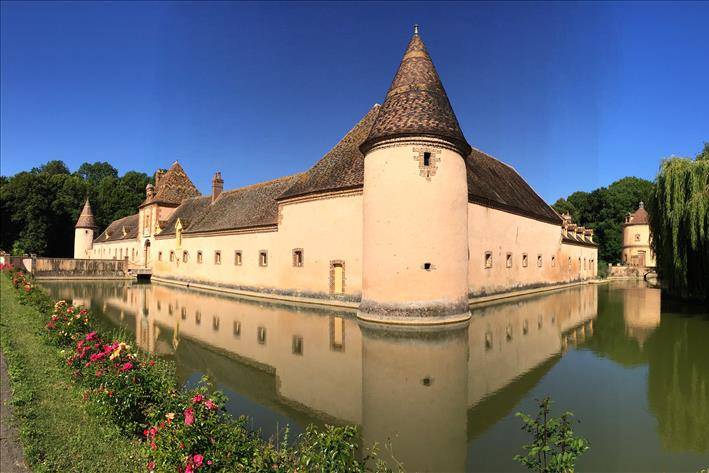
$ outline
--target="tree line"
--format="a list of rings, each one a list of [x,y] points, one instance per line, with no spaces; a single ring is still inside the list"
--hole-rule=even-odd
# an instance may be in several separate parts
[[[24,171],[9,177],[0,176],[0,221],[2,228],[0,235],[0,249],[17,254],[34,254],[58,257],[73,257],[74,226],[82,209],[85,198],[89,197],[98,227],[103,229],[114,220],[133,214],[145,198],[145,187],[153,179],[145,173],[130,171],[119,177],[117,169],[106,162],[84,163],[73,174],[63,161],[54,160],[28,171]]]

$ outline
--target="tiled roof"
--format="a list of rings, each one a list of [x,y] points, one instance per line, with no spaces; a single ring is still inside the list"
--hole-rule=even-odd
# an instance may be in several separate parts
[[[470,146],[465,139],[434,65],[419,35],[415,33],[410,42],[368,138],[360,147],[364,153],[377,143],[389,138],[423,136],[437,137],[446,140],[455,146],[464,157],[470,150]]]
[[[311,168],[300,176],[289,189],[281,195],[279,199],[284,199],[313,193],[330,191],[362,186],[364,170],[364,157],[359,148],[368,135],[380,109],[379,105],[375,104],[363,118],[327,153]]]
[[[113,221],[94,241],[94,243],[117,241],[136,239],[138,235],[139,214],[135,214]]]
[[[249,228],[270,225],[276,225],[278,221],[278,205],[276,199],[296,181],[302,174],[297,174],[234,190],[222,192],[216,200],[204,209],[202,218],[190,223],[189,227],[184,233],[208,232]]]
[[[175,161],[168,171],[164,174],[156,184],[154,190],[154,196],[145,200],[140,207],[150,204],[155,203],[165,204],[175,206],[179,205],[184,199],[192,197],[199,196],[200,194],[179,163]]]
[[[76,223],[75,228],[83,228],[96,229],[98,228],[95,222],[94,217],[88,198],[87,198],[81,213]]]
[[[517,213],[560,225],[562,221],[561,217],[539,196],[513,168],[477,149],[472,149],[467,161],[468,173],[468,186],[469,200],[487,206]]]
[[[183,231],[189,230],[191,225],[197,222],[203,217],[211,202],[211,196],[201,196],[185,199],[181,205],[171,214],[159,235],[170,235],[175,233],[175,226],[179,218],[183,226]]]
[[[630,215],[629,221],[625,222],[626,225],[636,225],[640,224],[649,225],[649,217],[647,212],[644,207],[644,203],[640,201],[639,208],[635,212]]]

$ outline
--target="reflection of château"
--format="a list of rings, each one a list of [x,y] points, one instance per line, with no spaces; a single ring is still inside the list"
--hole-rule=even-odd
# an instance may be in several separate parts
[[[201,371],[220,370],[218,382],[277,411],[301,422],[325,421],[361,425],[365,442],[381,441],[396,436],[396,456],[415,470],[431,468],[459,471],[464,469],[468,442],[481,431],[504,416],[515,406],[509,399],[519,399],[554,364],[569,343],[579,343],[591,333],[597,310],[597,286],[587,286],[478,309],[469,323],[436,329],[411,331],[357,321],[352,314],[239,299],[161,285],[104,285],[93,286],[94,304],[99,303],[116,323],[130,323],[135,327],[136,339],[141,348],[165,354],[190,350],[225,354],[241,362],[220,369],[218,355],[209,355],[208,365]],[[228,372],[249,369],[251,383]],[[487,413],[494,412],[493,418],[478,411],[478,405],[485,405]]]

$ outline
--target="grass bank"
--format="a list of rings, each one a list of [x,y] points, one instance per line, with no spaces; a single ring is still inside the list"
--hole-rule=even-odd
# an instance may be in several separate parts
[[[15,419],[19,425],[19,431],[27,462],[33,471],[138,471],[145,465],[136,441],[128,440],[114,424],[96,415],[91,410],[91,405],[82,401],[83,389],[71,382],[71,370],[59,362],[56,347],[46,344],[42,334],[44,330],[45,318],[34,308],[20,304],[9,280],[3,276],[0,280],[0,343],[8,365],[8,372],[11,384]]]

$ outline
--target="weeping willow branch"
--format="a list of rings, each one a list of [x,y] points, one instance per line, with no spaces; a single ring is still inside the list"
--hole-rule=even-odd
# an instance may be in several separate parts
[[[686,298],[709,299],[709,160],[678,158],[670,158],[663,161],[660,167],[654,192],[649,205],[650,224],[653,235],[653,246],[657,259],[657,266],[663,283],[670,293]]]

